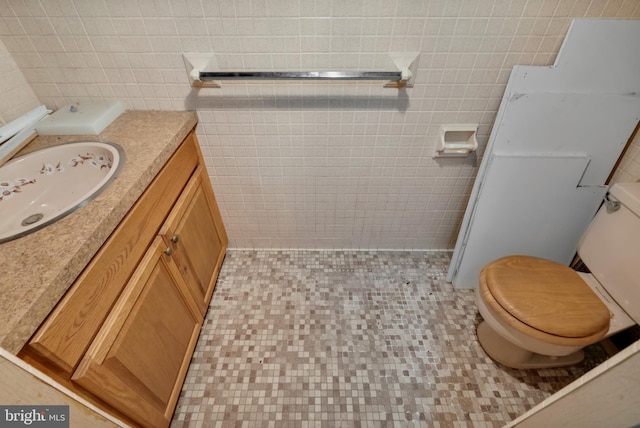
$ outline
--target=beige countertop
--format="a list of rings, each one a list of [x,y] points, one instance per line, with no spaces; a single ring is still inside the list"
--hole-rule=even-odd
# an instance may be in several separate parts
[[[33,334],[156,175],[191,129],[197,124],[196,112],[126,111],[98,136],[38,137],[23,150],[21,154],[44,147],[71,141],[90,140],[108,141],[119,144],[125,150],[126,162],[119,176],[100,194],[92,201],[66,217],[34,233],[0,245],[0,346],[16,355]]]

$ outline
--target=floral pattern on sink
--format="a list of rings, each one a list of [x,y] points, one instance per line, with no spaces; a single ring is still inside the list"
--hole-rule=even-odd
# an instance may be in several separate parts
[[[85,155],[79,154],[68,160],[67,164],[74,168],[85,165],[100,169],[101,170],[105,168],[109,169],[112,167],[113,161],[110,157],[103,154],[86,153]],[[0,182],[0,201],[5,201],[10,199],[17,193],[21,192],[23,187],[27,185],[36,183],[36,178],[17,178],[13,180]],[[62,173],[65,169],[61,161],[56,164],[50,163],[43,164],[39,172],[42,175],[51,175],[55,173]]]
[[[14,195],[16,193],[20,192],[22,187],[26,185],[35,183],[37,181],[34,179],[19,178],[9,181],[4,181],[0,182],[0,201],[11,199]]]
[[[51,164],[47,163],[48,164],[43,164],[43,165],[40,171],[40,174],[48,175],[52,175],[56,172],[63,172],[65,168],[61,166],[61,163],[58,163],[55,167]]]
[[[112,159],[109,157],[102,154],[97,154],[88,153],[84,155],[79,155],[69,160],[68,162],[72,167],[76,167],[82,165],[86,162],[90,165],[100,169],[107,168],[111,169],[112,165]]]

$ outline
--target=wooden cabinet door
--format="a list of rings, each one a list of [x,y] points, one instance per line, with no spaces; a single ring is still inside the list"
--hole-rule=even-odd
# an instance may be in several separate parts
[[[74,381],[140,425],[153,427],[168,426],[199,334],[202,317],[176,266],[165,251],[166,247],[162,239],[157,237],[137,269],[72,377]]]
[[[167,245],[174,250],[174,259],[185,279],[195,299],[202,314],[206,312],[224,256],[228,240],[222,222],[208,176],[205,168],[201,165],[196,171],[179,199],[160,232]]]

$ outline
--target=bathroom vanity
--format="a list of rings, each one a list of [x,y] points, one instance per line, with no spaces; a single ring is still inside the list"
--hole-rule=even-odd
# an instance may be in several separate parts
[[[1,333],[2,347],[77,395],[124,422],[155,427],[169,425],[227,247],[227,238],[195,133],[196,115],[191,112],[127,112],[101,134],[98,138],[121,144],[127,157],[123,172],[100,196],[68,217],[31,235],[0,245],[0,262],[10,270],[9,282],[0,286],[3,290],[0,312],[6,321]],[[16,252],[27,255],[38,267],[11,258]],[[35,140],[36,147],[54,144],[60,137]]]

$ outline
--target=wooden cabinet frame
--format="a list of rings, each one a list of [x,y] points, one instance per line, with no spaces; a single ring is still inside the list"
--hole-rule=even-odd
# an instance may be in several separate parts
[[[110,413],[144,426],[168,426],[211,298],[228,243],[227,237],[195,134],[193,129],[32,338],[19,354],[21,358]]]

